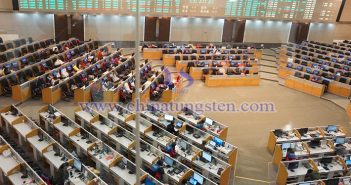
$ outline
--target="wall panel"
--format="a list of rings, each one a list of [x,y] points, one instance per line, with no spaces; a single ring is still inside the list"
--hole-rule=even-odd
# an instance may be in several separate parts
[[[309,40],[324,42],[330,43],[334,40],[346,40],[344,39],[350,40],[351,38],[350,29],[351,31],[351,24],[346,24],[338,23],[332,24],[334,23],[311,23],[308,39]]]
[[[224,23],[224,19],[204,18],[171,18],[171,22],[170,41],[187,41],[210,42],[222,42],[222,36]]]
[[[171,18],[167,17],[164,17],[159,19],[159,30],[158,41],[169,41],[170,36],[170,32]]]
[[[35,40],[49,38],[54,38],[54,27],[53,14],[26,13],[0,13],[0,33],[17,34],[22,38],[25,37],[31,37]]]
[[[350,0],[346,0],[344,5],[340,20],[340,22],[351,22],[351,2]]]
[[[244,42],[248,42],[267,43],[285,43],[288,41],[290,28],[292,23],[291,22],[277,21],[271,21],[251,20],[247,20],[246,23],[245,29]]]
[[[135,16],[128,16],[106,15],[89,15],[85,17],[85,39],[87,40],[89,39],[103,41],[134,41],[135,39]],[[144,34],[144,26],[145,24],[144,17],[141,17],[140,22],[140,39],[143,40]]]
[[[303,41],[307,40],[308,35],[309,31],[310,24],[308,23],[303,23],[293,22],[291,28],[289,38],[289,42],[297,43],[301,43]]]
[[[156,41],[156,31],[157,21],[158,17],[145,17],[145,21],[144,36],[144,40],[147,41]]]
[[[13,7],[12,0],[0,0],[0,10],[8,11],[9,10],[13,10]]]

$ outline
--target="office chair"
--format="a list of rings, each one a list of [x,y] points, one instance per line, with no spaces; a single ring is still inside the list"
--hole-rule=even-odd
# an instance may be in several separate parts
[[[28,40],[29,43],[33,43],[33,38],[31,37],[29,37]]]

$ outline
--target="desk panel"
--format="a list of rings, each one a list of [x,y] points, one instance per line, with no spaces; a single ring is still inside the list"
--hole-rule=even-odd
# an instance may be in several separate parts
[[[238,86],[258,86],[260,82],[259,76],[258,75],[240,76],[241,75],[235,76],[234,75],[228,76],[227,75],[217,76],[210,75],[206,77],[205,81],[205,85],[211,87],[219,87]]]

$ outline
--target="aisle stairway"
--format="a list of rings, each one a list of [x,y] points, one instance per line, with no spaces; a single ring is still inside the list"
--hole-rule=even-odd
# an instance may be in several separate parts
[[[259,66],[259,72],[261,79],[273,81],[278,82],[278,79],[277,74],[278,74],[277,70],[276,55],[276,51],[272,49],[264,49],[263,52],[262,58],[261,58]]]

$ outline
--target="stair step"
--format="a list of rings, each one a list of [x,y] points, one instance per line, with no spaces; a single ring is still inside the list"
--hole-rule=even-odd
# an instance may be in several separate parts
[[[260,66],[264,66],[273,68],[277,68],[277,64],[272,62],[265,62],[261,61],[259,65]]]
[[[278,82],[278,78],[277,75],[269,73],[264,72],[260,72],[259,74],[261,79],[273,81]]]

